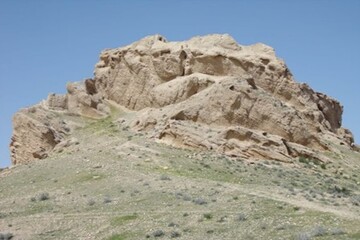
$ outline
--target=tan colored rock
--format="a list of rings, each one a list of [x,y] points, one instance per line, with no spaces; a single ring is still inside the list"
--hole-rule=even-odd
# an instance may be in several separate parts
[[[55,146],[54,147],[53,151],[58,152],[62,152],[64,149],[74,145],[78,145],[79,143],[79,141],[75,138],[70,138],[68,139],[64,139],[64,140],[60,142]]]
[[[169,42],[160,35],[150,36],[127,46],[103,51],[95,67],[94,78],[78,83],[68,83],[66,95],[51,94],[41,106],[22,111],[15,116],[13,141],[11,146],[13,163],[20,163],[45,157],[49,152],[68,144],[61,138],[61,129],[55,119],[47,120],[41,116],[58,111],[94,118],[101,118],[111,114],[108,102],[112,101],[128,109],[139,111],[130,125],[134,130],[147,132],[152,137],[166,143],[181,147],[200,148],[249,159],[271,159],[288,162],[299,156],[311,157],[325,162],[329,160],[320,153],[331,149],[328,142],[345,145],[352,148],[354,140],[350,131],[341,127],[341,118],[343,109],[339,102],[323,94],[313,91],[308,85],[297,83],[284,62],[276,56],[272,48],[261,43],[248,46],[239,45],[230,35],[213,35],[195,37],[185,42]],[[31,113],[34,109],[40,113]],[[25,134],[30,128],[30,134]]]
[[[258,88],[254,89],[252,85],[245,79],[234,77],[218,77],[201,75],[197,75],[198,84],[192,86],[200,86],[205,82],[212,83],[206,88],[193,87],[189,92],[188,82],[194,81],[193,75],[191,76],[182,77],[176,80],[184,84],[178,84],[173,88],[169,87],[167,92],[162,94],[157,92],[153,96],[153,102],[158,104],[164,102],[164,96],[180,96],[179,101],[184,94],[188,99],[178,102],[171,99],[173,98],[165,98],[174,104],[167,105],[162,108],[146,110],[137,121],[136,127],[139,129],[145,128],[156,119],[156,121],[169,119],[180,121],[189,121],[203,123],[212,126],[242,126],[250,129],[261,130],[284,138],[288,141],[293,142],[313,148],[326,151],[326,147],[322,142],[318,136],[317,128],[321,127],[320,123],[310,121],[303,112],[299,111],[292,106],[287,105],[262,89]],[[166,85],[170,85],[169,81]]]
[[[68,102],[67,95],[62,95],[51,93],[53,94],[49,94],[47,100],[48,107],[51,109],[58,110],[63,110],[67,109],[68,105]]]
[[[106,50],[100,55],[100,60],[95,69],[95,84],[104,97],[112,100],[130,109],[138,110],[147,107],[159,107],[187,97],[186,95],[172,95],[166,91],[174,93],[173,89],[182,84],[188,84],[187,88],[196,88],[192,79],[181,77],[188,76],[196,77],[196,74],[203,74],[207,76],[235,77],[249,80],[253,89],[258,87],[273,97],[283,105],[291,107],[298,113],[302,112],[303,117],[311,121],[320,123],[318,131],[327,131],[336,132],[341,126],[342,106],[336,101],[322,94],[315,92],[305,84],[299,84],[295,82],[291,73],[282,60],[276,57],[273,49],[263,44],[257,44],[249,46],[238,45],[229,35],[212,35],[201,37],[196,37],[185,42],[168,42],[162,37],[157,35],[145,38],[131,45],[122,48]],[[166,94],[161,98],[153,96],[158,94]],[[188,89],[188,94],[195,89]]]
[[[68,101],[67,110],[74,114],[96,118],[100,118],[106,116],[108,112],[102,112],[106,108],[98,108],[98,105],[102,103],[101,98],[95,93],[97,92],[92,79],[88,79],[83,83],[67,83],[67,97]]]
[[[13,134],[10,146],[12,163],[14,164],[18,164],[30,162],[36,159],[42,159],[47,157],[49,153],[64,137],[69,130],[65,122],[61,121],[61,119],[57,119],[55,115],[49,112],[39,105],[38,105],[28,109],[24,109],[17,113],[15,115],[13,119]]]
[[[110,112],[109,107],[103,103],[102,98],[97,94],[93,80],[88,79],[83,83],[69,83],[67,86],[67,94],[63,95],[55,94],[50,94],[46,100],[35,106],[22,110],[15,114],[13,121],[13,134],[10,146],[12,164],[20,164],[30,162],[34,160],[46,158],[53,150],[60,151],[69,146],[73,145],[73,142],[64,138],[71,134],[71,130],[75,127],[71,124],[64,121],[55,113],[59,112],[75,115],[84,116],[92,118],[101,118],[107,116]]]

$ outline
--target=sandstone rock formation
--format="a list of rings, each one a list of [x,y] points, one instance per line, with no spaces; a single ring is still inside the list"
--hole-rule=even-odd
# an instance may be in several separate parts
[[[103,51],[95,68],[94,79],[88,79],[81,83],[68,83],[66,95],[50,95],[46,101],[35,107],[37,114],[31,113],[30,109],[20,111],[14,118],[14,133],[11,144],[12,158],[14,164],[26,162],[38,158],[42,158],[64,139],[65,133],[60,119],[54,117],[49,120],[46,116],[60,111],[99,119],[111,113],[105,101],[110,100],[129,109],[138,111],[136,119],[130,124],[133,130],[147,132],[150,136],[163,142],[177,146],[206,149],[244,158],[257,159],[271,159],[290,162],[296,156],[306,156],[328,161],[320,152],[331,150],[330,142],[351,146],[354,140],[350,131],[341,127],[342,107],[339,102],[321,93],[313,91],[308,85],[297,83],[284,62],[276,56],[272,48],[263,44],[240,46],[230,35],[212,35],[201,37],[196,37],[184,42],[167,42],[164,37],[157,35],[147,37],[128,46]]]
[[[83,116],[91,118],[100,118],[109,114],[109,109],[97,95],[92,90],[89,84],[70,83],[67,86],[67,94],[63,95],[49,94],[48,98],[40,103],[32,107],[23,109],[16,113],[13,119],[13,135],[10,147],[12,163],[15,164],[30,162],[35,159],[42,159],[47,157],[54,148],[59,149],[60,147],[69,145],[67,136],[71,135],[71,131],[75,126],[70,122],[66,122],[60,117],[59,113],[71,114],[77,116]],[[85,83],[93,82],[91,80],[85,80]]]

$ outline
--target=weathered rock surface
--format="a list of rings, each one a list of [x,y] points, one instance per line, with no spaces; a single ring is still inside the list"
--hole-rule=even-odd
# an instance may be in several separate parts
[[[13,121],[14,126],[12,140],[10,145],[12,164],[27,163],[34,159],[42,159],[47,157],[49,152],[64,138],[64,134],[69,130],[66,125],[66,123],[57,118],[53,113],[47,111],[39,105],[27,109],[23,109],[14,116]]]
[[[103,51],[95,68],[94,79],[88,79],[81,83],[71,83],[67,85],[67,95],[49,95],[47,101],[36,107],[37,113],[30,114],[29,109],[18,112],[14,118],[14,134],[11,146],[13,163],[21,163],[44,157],[62,141],[64,136],[60,120],[55,117],[50,120],[43,116],[59,111],[95,118],[101,118],[111,113],[105,100],[111,100],[129,109],[139,111],[131,126],[134,130],[147,132],[153,138],[176,146],[207,149],[245,158],[278,160],[287,162],[298,156],[307,156],[327,161],[321,152],[331,150],[328,142],[350,146],[355,142],[350,131],[341,127],[341,118],[343,109],[339,102],[323,94],[313,91],[308,85],[297,83],[283,61],[276,56],[272,48],[263,44],[241,46],[228,35],[212,35],[201,37],[196,37],[184,42],[167,42],[163,36],[155,35],[143,39],[128,46]]]
[[[76,127],[72,122],[64,121],[58,113],[62,113],[71,114],[77,116],[83,116],[91,118],[100,118],[106,116],[109,112],[108,108],[97,95],[88,88],[86,84],[78,83],[69,83],[67,86],[67,94],[63,95],[49,94],[48,98],[40,103],[32,107],[20,110],[13,118],[13,135],[10,147],[12,163],[15,164],[31,162],[36,159],[41,159],[46,158],[53,149],[58,150],[69,145],[67,136],[71,135],[72,129]],[[85,80],[86,83],[93,80]]]

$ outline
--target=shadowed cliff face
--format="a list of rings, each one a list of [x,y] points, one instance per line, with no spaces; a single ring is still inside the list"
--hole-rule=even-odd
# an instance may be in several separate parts
[[[276,57],[273,49],[263,44],[241,46],[228,35],[212,35],[201,37],[196,37],[184,42],[167,42],[164,37],[157,35],[147,37],[128,46],[103,51],[95,68],[94,78],[80,83],[68,83],[66,96],[50,94],[48,99],[37,105],[19,112],[14,116],[14,131],[11,147],[13,165],[46,157],[57,145],[64,146],[75,126],[70,122],[63,122],[57,113],[62,113],[91,118],[101,118],[111,115],[110,101],[131,110],[138,111],[135,118],[129,125],[133,130],[146,132],[150,136],[160,141],[180,147],[198,148],[216,151],[233,156],[254,159],[270,159],[288,162],[298,156],[309,156],[324,161],[329,160],[320,153],[330,149],[328,142],[350,146],[354,142],[350,131],[341,127],[342,106],[335,100],[323,94],[315,92],[307,85],[297,83],[284,62]]]

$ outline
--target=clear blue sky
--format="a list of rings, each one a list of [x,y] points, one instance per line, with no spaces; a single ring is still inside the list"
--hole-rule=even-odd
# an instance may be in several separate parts
[[[0,0],[0,81],[1,85],[0,104],[0,166],[10,165],[8,145],[11,135],[11,117],[18,109],[34,104],[47,97],[49,92],[63,93],[67,81],[78,81],[92,76],[94,66],[102,49],[116,47],[131,43],[145,36],[158,33],[172,41],[185,40],[193,36],[214,33],[229,33],[241,44],[250,44],[262,42],[275,48],[277,55],[284,59],[299,82],[306,82],[317,91],[323,92],[341,101],[344,107],[343,125],[353,131],[358,143],[360,138],[360,116],[359,112],[360,96],[360,81],[359,77],[360,63],[360,0],[304,0],[298,1],[276,0],[221,0],[216,1],[206,0],[135,0],[129,1],[101,0]]]

